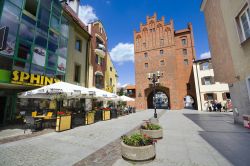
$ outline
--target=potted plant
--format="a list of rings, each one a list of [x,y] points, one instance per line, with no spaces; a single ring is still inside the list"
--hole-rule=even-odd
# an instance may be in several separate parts
[[[161,139],[163,136],[163,130],[161,126],[157,124],[152,123],[148,121],[146,121],[146,123],[142,125],[141,126],[141,131],[140,129],[141,134],[145,135],[143,134],[145,134],[150,137],[154,139]]]
[[[153,139],[145,135],[139,134],[140,133],[136,133],[129,136],[127,136],[125,135],[121,137],[122,141],[121,142],[121,153],[123,158],[127,160],[136,161],[142,161],[153,160],[155,157],[156,156],[155,147],[156,140]]]

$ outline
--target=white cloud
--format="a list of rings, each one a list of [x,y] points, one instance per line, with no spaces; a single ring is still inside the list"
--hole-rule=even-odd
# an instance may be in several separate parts
[[[206,53],[202,53],[200,56],[200,59],[204,59],[212,57],[211,56],[210,52],[204,52]]]
[[[94,21],[98,20],[98,17],[97,17],[95,12],[92,6],[87,5],[83,6],[85,5],[81,6],[79,6],[79,18],[86,24],[90,23]]]
[[[113,48],[112,49],[110,53],[111,57],[111,59],[115,62],[116,62],[121,65],[122,64],[124,63],[122,62],[130,61],[134,62],[134,44],[130,43],[119,43]]]

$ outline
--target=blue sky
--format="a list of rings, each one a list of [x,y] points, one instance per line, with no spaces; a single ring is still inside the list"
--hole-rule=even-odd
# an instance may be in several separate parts
[[[97,19],[102,21],[106,32],[108,36],[108,47],[115,66],[118,72],[120,85],[129,84],[134,84],[135,82],[134,74],[133,51],[133,31],[134,29],[138,30],[140,22],[145,23],[146,21],[146,16],[152,16],[156,11],[158,19],[165,15],[165,23],[169,22],[170,18],[174,20],[174,24],[175,30],[186,28],[189,21],[193,24],[193,28],[195,43],[196,54],[197,58],[209,56],[209,49],[208,40],[204,16],[200,9],[201,0],[81,0],[80,14],[79,15],[82,20],[86,23]]]

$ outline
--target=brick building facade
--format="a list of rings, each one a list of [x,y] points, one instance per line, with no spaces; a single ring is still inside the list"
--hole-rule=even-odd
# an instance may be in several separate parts
[[[100,21],[96,21],[88,25],[88,30],[91,35],[92,35],[91,44],[91,50],[90,67],[89,71],[90,77],[90,87],[93,86],[100,89],[105,89],[105,76],[107,57],[107,41],[108,39],[102,23]],[[92,74],[93,72],[93,76]]]
[[[192,26],[190,22],[186,29],[175,31],[173,20],[172,20],[166,25],[163,16],[161,20],[157,20],[156,12],[152,17],[147,16],[145,25],[141,23],[139,32],[135,31],[134,32],[135,67],[136,93],[136,108],[141,109],[152,108],[153,102],[153,86],[147,78],[147,74],[153,72],[160,71],[162,76],[159,81],[159,83],[156,88],[156,92],[162,92],[166,94],[168,98],[168,102],[170,109],[183,109],[185,104],[184,98],[187,96],[191,96],[194,100],[194,105],[196,105],[195,88],[193,73],[192,69],[193,59],[195,59],[194,39],[193,38]]]

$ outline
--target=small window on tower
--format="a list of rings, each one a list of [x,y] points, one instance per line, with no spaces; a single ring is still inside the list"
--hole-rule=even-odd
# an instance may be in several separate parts
[[[146,43],[144,41],[143,46],[145,49],[146,47]]]
[[[183,55],[187,55],[187,49],[183,49]]]
[[[164,53],[164,51],[162,50],[160,50],[160,55],[163,55]]]
[[[182,39],[182,44],[184,47],[187,43],[187,40],[186,39]]]
[[[184,64],[187,65],[188,65],[188,59],[184,59]]]
[[[162,66],[165,64],[164,60],[161,60],[160,63],[161,67]]]
[[[145,59],[146,58],[148,57],[148,53],[146,51],[144,54]]]
[[[145,63],[145,68],[148,68],[148,63]]]

